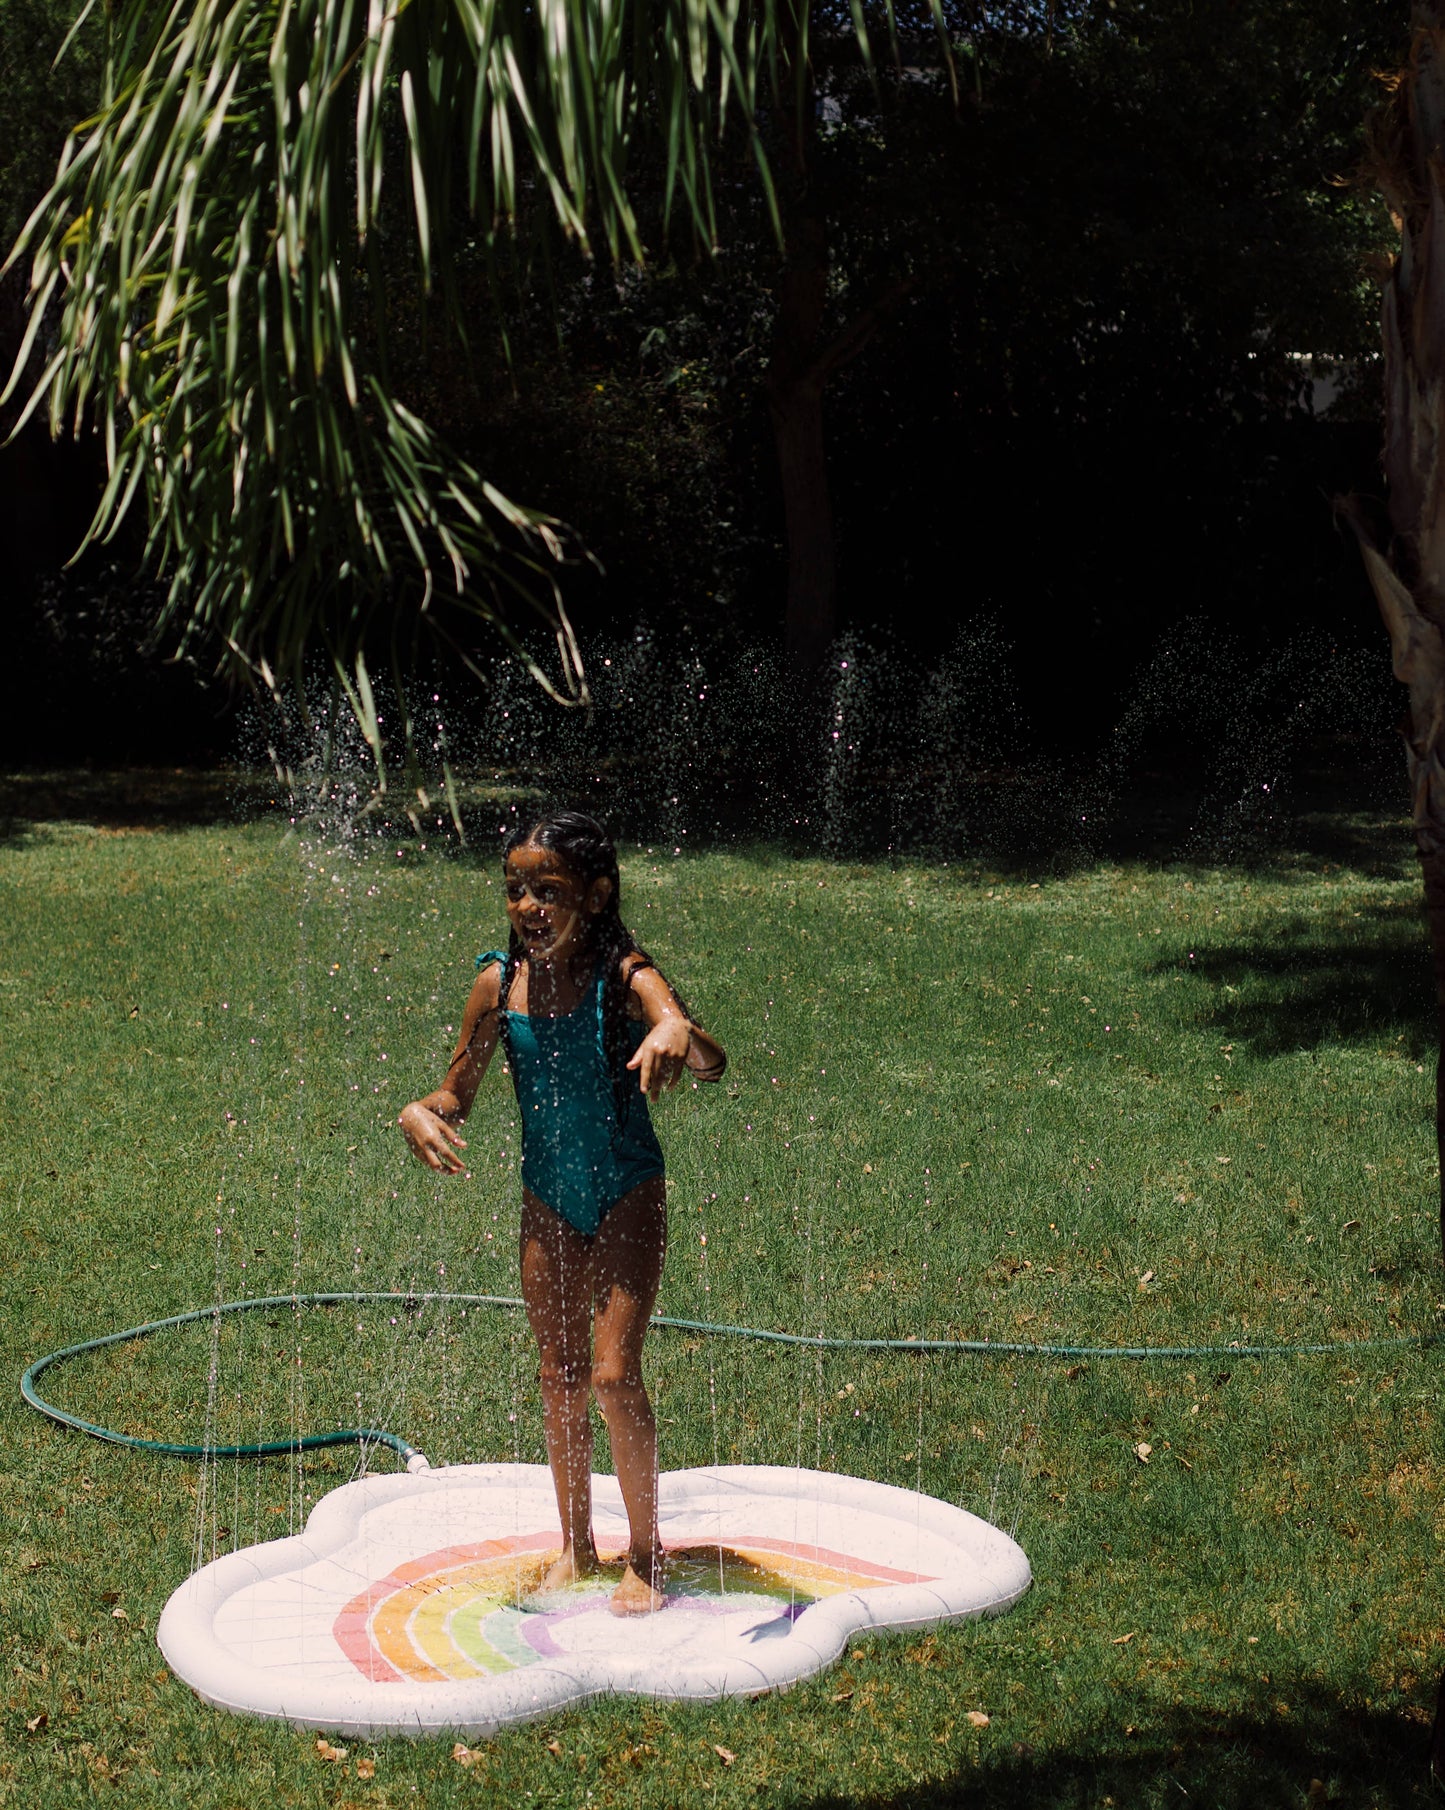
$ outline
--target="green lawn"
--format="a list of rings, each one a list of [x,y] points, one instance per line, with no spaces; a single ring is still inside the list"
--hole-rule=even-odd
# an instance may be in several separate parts
[[[659,1332],[650,1349],[667,1465],[799,1461],[922,1488],[1014,1529],[1034,1564],[1034,1592],[1003,1620],[859,1642],[839,1669],[780,1697],[696,1709],[612,1701],[483,1743],[465,1768],[445,1744],[382,1744],[327,1763],[308,1737],[210,1713],[166,1673],[152,1639],[157,1613],[199,1556],[284,1532],[352,1469],[351,1455],[200,1467],[106,1448],[48,1425],[4,1395],[1,1803],[186,1805],[725,1804],[1392,1805],[1424,1799],[1424,1728],[1445,1651],[1438,1352],[1392,1347],[1308,1357],[1141,1362],[828,1354]],[[1389,825],[1352,860],[1345,823],[1331,859],[1285,854],[1245,869],[1101,865],[1061,876],[636,849],[624,863],[626,916],[731,1051],[729,1081],[663,1107],[674,1216],[663,1312],[814,1333],[1130,1345],[1331,1344],[1432,1331],[1440,1315],[1431,1032],[1418,880],[1404,827]],[[0,1184],[8,1257],[3,1346],[10,1376],[52,1346],[222,1298],[350,1286],[515,1293],[516,1147],[509,1087],[491,1076],[470,1126],[473,1179],[444,1185],[404,1158],[394,1114],[439,1077],[478,953],[503,933],[497,875],[482,858],[382,835],[312,841],[276,818],[186,825],[161,828],[12,820],[0,849]],[[54,1396],[86,1416],[159,1438],[272,1438],[360,1421],[402,1432],[440,1461],[542,1456],[534,1355],[517,1315],[459,1310],[280,1313],[116,1349],[55,1374]]]

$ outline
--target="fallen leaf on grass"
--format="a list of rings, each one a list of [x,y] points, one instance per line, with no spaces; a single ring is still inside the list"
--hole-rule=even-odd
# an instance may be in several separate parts
[[[1148,1284],[1154,1279],[1155,1273],[1152,1269],[1143,1273],[1140,1277],[1137,1285],[1139,1290],[1142,1291],[1146,1289]]]
[[[451,1751],[451,1758],[464,1767],[470,1767],[480,1758],[480,1754],[468,1748],[461,1742],[456,1742]]]
[[[713,1750],[725,1766],[731,1766],[737,1758],[736,1754],[722,1745],[713,1744]]]
[[[128,1621],[129,1618],[127,1613],[123,1607],[117,1606],[111,1610],[111,1618],[121,1621]]]
[[[338,1763],[346,1757],[348,1750],[343,1747],[334,1746],[323,1737],[317,1737],[315,1744],[316,1751],[321,1759],[330,1763]]]
[[[27,1731],[31,1733],[37,1733],[48,1727],[48,1712],[42,1710],[37,1715],[27,1718],[25,1724]]]
[[[832,1703],[841,1703],[850,1700],[854,1694],[854,1690],[850,1688],[838,1692],[833,1695],[831,1699]]]
[[[1135,1637],[1137,1631],[1131,1631],[1119,1637],[1115,1637],[1110,1644],[1122,1645],[1131,1642]]]
[[[357,1778],[363,1780],[371,1780],[375,1775],[376,1766],[374,1760],[370,1758],[361,1758],[356,1761],[355,1770]]]
[[[1190,1461],[1175,1453],[1176,1461],[1187,1470],[1192,1471],[1194,1467]]]
[[[1153,1450],[1152,1445],[1146,1442],[1140,1442],[1133,1447],[1134,1456],[1142,1463],[1148,1463]]]
[[[991,1718],[987,1713],[976,1710],[967,1711],[966,1719],[974,1728],[983,1728],[989,1726]]]
[[[545,1744],[546,1749],[554,1758],[560,1758],[562,1754],[562,1750],[560,1742],[554,1738]]]
[[[1310,1803],[1321,1803],[1326,1800],[1327,1788],[1324,1782],[1318,1778],[1313,1778],[1309,1781],[1307,1796]]]
[[[1351,1231],[1360,1228],[1361,1222],[1358,1218],[1345,1221],[1341,1228],[1342,1233]]]

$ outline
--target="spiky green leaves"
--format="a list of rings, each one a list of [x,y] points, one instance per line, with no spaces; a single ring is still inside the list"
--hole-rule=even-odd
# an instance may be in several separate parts
[[[616,260],[640,256],[641,236],[628,191],[628,153],[640,131],[653,130],[665,156],[667,205],[679,193],[696,231],[712,235],[707,152],[730,108],[749,114],[777,35],[776,9],[727,0],[177,0],[168,9],[122,0],[113,13],[105,105],[72,135],[54,185],[11,255],[32,257],[31,330],[10,387],[31,383],[27,412],[47,407],[53,431],[96,429],[103,439],[108,478],[89,538],[111,538],[139,496],[147,504],[151,558],[170,578],[166,624],[184,643],[211,637],[236,671],[293,673],[321,645],[362,702],[365,649],[383,641],[404,666],[413,635],[447,606],[511,629],[537,611],[559,630],[562,688],[577,694],[582,678],[548,570],[559,546],[545,515],[509,502],[400,398],[389,379],[387,285],[377,234],[410,233],[420,281],[461,326],[453,278],[458,239],[489,245],[507,234],[520,207],[541,200],[568,235]]]

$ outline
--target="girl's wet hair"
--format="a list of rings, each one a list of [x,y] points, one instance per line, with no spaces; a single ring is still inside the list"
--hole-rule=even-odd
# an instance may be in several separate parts
[[[605,827],[583,812],[561,809],[520,824],[506,836],[502,851],[503,864],[517,848],[540,847],[554,854],[565,869],[586,890],[603,877],[610,882],[610,893],[601,913],[586,916],[589,945],[604,974],[602,1008],[604,1054],[620,1117],[625,1109],[625,1091],[637,1084],[625,1068],[624,1041],[631,972],[656,965],[623,923],[620,912],[620,876],[615,846]],[[510,933],[507,958],[501,980],[500,999],[505,1006],[518,963],[524,958],[524,947],[515,930]],[[673,988],[672,992],[681,1012],[693,1023],[691,1011]],[[623,972],[628,956],[636,957],[628,974]]]
[[[611,894],[605,915],[618,916],[620,884],[618,862],[614,843],[602,825],[585,813],[559,809],[529,822],[524,820],[506,836],[502,851],[503,864],[516,849],[527,846],[541,847],[556,855],[570,874],[588,889],[597,879],[606,878],[611,882]]]

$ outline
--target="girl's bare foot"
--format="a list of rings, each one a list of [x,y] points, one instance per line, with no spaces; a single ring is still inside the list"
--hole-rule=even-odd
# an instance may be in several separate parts
[[[649,1561],[645,1559],[639,1567],[629,1560],[622,1579],[610,1599],[610,1611],[617,1616],[637,1616],[655,1612],[663,1608],[666,1599],[662,1587],[664,1580],[661,1554]]]
[[[562,1589],[596,1573],[599,1563],[595,1548],[579,1549],[569,1544],[543,1573],[537,1588],[537,1595]]]

